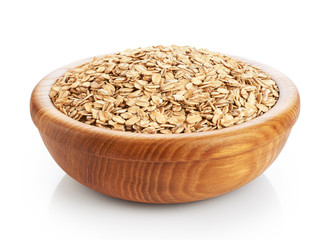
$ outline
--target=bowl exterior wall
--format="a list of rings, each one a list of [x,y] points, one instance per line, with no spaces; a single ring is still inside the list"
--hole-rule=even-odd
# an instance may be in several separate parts
[[[79,149],[70,148],[70,143],[56,139],[51,135],[40,134],[47,148],[60,167],[70,176],[82,184],[97,191],[110,196],[131,201],[151,203],[175,203],[195,201],[214,197],[234,190],[244,185],[259,176],[277,157],[284,145],[289,135],[290,131],[288,131],[265,143],[261,141],[240,155],[222,155],[222,153],[227,151],[219,146],[217,154],[218,158],[206,159],[193,161],[171,162],[133,161],[135,160],[118,160],[107,157],[84,152],[83,147]]]

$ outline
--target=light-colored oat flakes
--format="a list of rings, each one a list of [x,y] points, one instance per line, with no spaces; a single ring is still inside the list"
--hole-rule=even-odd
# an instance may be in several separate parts
[[[50,91],[49,95],[55,107],[68,116],[84,123],[115,130],[128,131],[139,133],[160,133],[164,134],[177,133],[203,132],[227,127],[248,121],[266,112],[274,106],[279,96],[278,87],[269,75],[257,68],[230,57],[203,49],[197,49],[186,46],[182,47],[176,46],[157,46],[124,51],[99,58],[95,58],[91,61],[68,71],[54,83]]]

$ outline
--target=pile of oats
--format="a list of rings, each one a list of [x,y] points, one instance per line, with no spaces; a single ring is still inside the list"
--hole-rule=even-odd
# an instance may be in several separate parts
[[[227,56],[204,49],[197,49],[186,46],[182,47],[176,46],[156,46],[124,51],[99,58],[95,58],[91,61],[66,72],[62,77],[56,80],[51,89],[49,95],[55,107],[68,116],[84,123],[115,130],[154,134],[159,133],[163,134],[201,132],[224,128],[248,121],[266,112],[275,105],[279,95],[278,87],[270,77],[259,69]]]

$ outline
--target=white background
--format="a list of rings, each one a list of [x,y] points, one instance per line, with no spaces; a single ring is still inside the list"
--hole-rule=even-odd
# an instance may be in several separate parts
[[[330,63],[330,18],[328,1],[181,1],[31,1],[1,1],[0,5],[1,117],[1,150],[0,199],[1,239],[211,239],[330,239],[329,227],[330,201],[329,193],[330,187],[329,127]],[[289,76],[297,86],[301,95],[301,114],[283,151],[271,167],[261,176],[247,185],[231,193],[212,199],[193,203],[170,205],[154,205],[134,203],[111,198],[90,190],[71,179],[58,167],[47,151],[29,115],[29,99],[33,88],[44,75],[61,66],[80,59],[130,48],[160,44],[165,45],[173,44],[200,47],[253,59],[274,67]]]

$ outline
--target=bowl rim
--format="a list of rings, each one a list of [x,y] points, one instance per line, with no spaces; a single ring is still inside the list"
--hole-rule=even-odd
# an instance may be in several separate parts
[[[49,91],[55,80],[63,75],[67,71],[75,67],[93,60],[94,57],[79,60],[61,67],[53,71],[44,77],[37,85],[32,92],[30,104],[35,106],[39,116],[41,115],[55,120],[62,126],[68,126],[72,129],[83,131],[92,134],[98,134],[104,137],[109,138],[114,137],[128,140],[132,138],[136,140],[164,140],[193,138],[218,137],[232,135],[244,130],[252,130],[262,126],[268,122],[275,121],[285,121],[289,118],[280,118],[280,116],[286,115],[290,115],[291,122],[289,123],[291,128],[297,119],[299,111],[299,93],[294,83],[286,76],[277,70],[267,65],[245,58],[228,54],[223,54],[225,55],[244,62],[248,64],[259,68],[270,76],[276,83],[279,89],[279,98],[275,105],[267,112],[260,116],[246,122],[231,126],[226,128],[202,132],[171,134],[148,134],[120,131],[102,128],[93,125],[89,125],[74,119],[64,114],[54,106],[49,96]],[[38,119],[32,112],[31,106],[31,113],[33,121],[38,128]],[[296,114],[292,119],[292,111],[295,108]],[[110,54],[104,54],[96,57],[98,58],[105,56]]]

